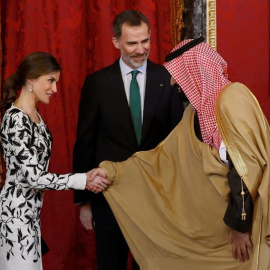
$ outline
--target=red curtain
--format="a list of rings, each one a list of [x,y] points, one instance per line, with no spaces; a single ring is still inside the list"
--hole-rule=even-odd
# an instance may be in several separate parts
[[[2,67],[3,59],[2,42],[2,27],[1,29],[2,21],[2,2],[0,2],[0,85],[1,87],[2,79],[2,75],[3,65]],[[0,152],[0,189],[1,189],[4,183],[3,174],[2,162],[1,149]],[[0,120],[1,118],[1,109],[0,111]],[[1,91],[0,93],[1,95]]]
[[[162,63],[165,55],[169,52],[172,46],[170,36],[170,1],[164,0],[110,0],[23,0],[11,1],[7,0],[1,0],[4,7],[2,22],[4,57],[4,79],[14,72],[18,64],[24,56],[35,51],[45,51],[54,55],[59,61],[63,69],[58,87],[58,92],[49,106],[40,105],[39,109],[53,135],[54,141],[49,171],[59,173],[72,172],[72,157],[73,147],[76,137],[77,114],[81,88],[86,75],[111,63],[118,58],[119,53],[113,46],[111,41],[112,35],[112,21],[116,14],[125,9],[138,9],[148,16],[151,26],[151,40],[152,44],[150,58],[154,61]],[[45,270],[65,269],[66,270],[83,269],[91,270],[96,269],[94,234],[83,229],[80,223],[78,213],[79,208],[73,205],[73,191],[67,191],[57,192],[53,191],[46,191],[42,213],[42,229],[43,237],[50,247],[50,251],[43,259]]]
[[[230,1],[222,0],[217,2],[217,6],[218,52],[224,57],[228,63],[230,80],[235,81],[239,81],[245,84],[256,96],[269,122],[270,122],[270,33],[270,1],[266,0],[256,1],[257,0],[241,1]]]

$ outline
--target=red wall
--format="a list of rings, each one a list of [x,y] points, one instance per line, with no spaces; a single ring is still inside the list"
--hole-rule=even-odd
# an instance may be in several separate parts
[[[270,38],[270,7],[269,0],[234,0],[230,1],[226,0],[217,0],[217,50],[228,63],[229,71],[229,77],[231,81],[238,81],[244,83],[255,95],[258,99],[266,116],[270,120],[270,56],[269,52]]]

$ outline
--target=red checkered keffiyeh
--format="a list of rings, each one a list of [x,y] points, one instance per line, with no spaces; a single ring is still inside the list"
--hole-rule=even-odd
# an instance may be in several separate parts
[[[218,130],[215,115],[215,106],[217,97],[223,86],[224,86],[230,83],[227,72],[227,64],[224,59],[207,44],[203,42],[186,51],[181,55],[164,64],[165,67],[169,72],[181,88],[196,111],[198,116],[202,137],[204,142],[218,149],[222,140],[222,139]],[[192,40],[184,40],[177,45],[172,51],[175,51]]]

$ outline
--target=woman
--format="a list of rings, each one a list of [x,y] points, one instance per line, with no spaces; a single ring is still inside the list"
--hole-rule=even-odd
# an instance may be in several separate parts
[[[12,92],[15,96],[20,89],[21,91],[18,97],[4,115],[1,127],[1,140],[6,168],[6,180],[0,195],[0,269],[20,269],[31,270],[42,269],[41,252],[40,211],[42,206],[44,190],[49,189],[57,190],[76,189],[88,189],[94,192],[103,190],[109,182],[96,179],[90,182],[90,172],[77,174],[66,174],[60,175],[47,172],[51,152],[52,138],[50,133],[36,108],[38,101],[48,105],[51,98],[57,91],[56,85],[59,80],[60,72],[60,66],[55,58],[46,52],[36,52],[27,56],[21,63],[16,72],[7,79],[4,88],[4,102],[7,103],[14,100],[11,96]]]

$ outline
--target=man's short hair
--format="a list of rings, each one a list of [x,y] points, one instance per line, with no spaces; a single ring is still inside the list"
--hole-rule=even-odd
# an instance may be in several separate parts
[[[113,23],[113,33],[115,38],[118,39],[121,37],[122,33],[122,25],[125,23],[129,25],[130,26],[138,26],[144,23],[147,25],[149,31],[150,27],[149,26],[149,22],[146,16],[139,11],[135,10],[125,10],[116,16]]]

